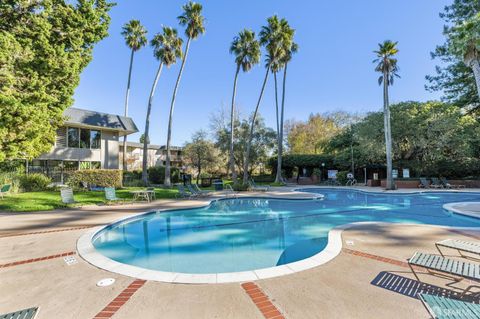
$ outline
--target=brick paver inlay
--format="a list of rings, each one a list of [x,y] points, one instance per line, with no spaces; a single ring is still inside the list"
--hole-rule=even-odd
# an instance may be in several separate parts
[[[0,264],[0,268],[5,268],[10,267],[27,264],[43,261],[69,256],[74,255],[77,253],[73,251],[69,251],[71,252],[66,252],[58,254],[41,257],[18,261],[8,263],[4,264]]]
[[[384,257],[359,251],[345,248],[344,247],[343,252],[353,255],[371,259],[390,264],[395,265],[402,267],[409,267],[407,262],[402,261],[394,259]]]
[[[259,310],[266,319],[285,319],[284,315],[283,315],[271,301],[269,297],[253,282],[246,282],[241,285],[246,292]]]
[[[111,318],[130,298],[133,294],[145,284],[145,280],[136,279],[102,310],[92,319],[98,319]]]

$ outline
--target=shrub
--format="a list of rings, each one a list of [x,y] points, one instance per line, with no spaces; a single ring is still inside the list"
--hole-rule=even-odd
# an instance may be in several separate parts
[[[274,181],[275,180],[275,176],[267,174],[262,175],[252,176],[252,179],[256,182],[264,182],[269,183]]]
[[[82,187],[82,182],[90,185],[94,185],[100,187],[122,187],[122,177],[123,175],[121,170],[106,170],[96,169],[94,170],[81,170],[73,172],[70,176],[67,183],[70,186],[75,188]]]
[[[347,180],[348,181],[347,177],[348,171],[339,171],[336,176],[337,176],[337,181],[342,184],[346,184]]]
[[[250,189],[250,185],[248,184],[249,183],[245,184],[241,182],[237,182],[233,184],[232,187],[234,191],[248,191]]]
[[[25,191],[27,192],[42,191],[46,189],[52,182],[50,178],[43,174],[39,173],[31,173],[33,174],[23,175],[20,178],[20,188]]]
[[[155,166],[157,167],[152,167],[148,168],[148,178],[150,183],[155,184],[162,184],[164,183],[165,175],[165,167],[163,166]],[[180,180],[180,172],[179,168],[171,167],[171,182],[174,183],[178,183]]]

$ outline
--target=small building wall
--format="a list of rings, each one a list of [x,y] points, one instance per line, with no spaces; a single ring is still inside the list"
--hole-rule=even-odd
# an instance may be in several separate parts
[[[101,147],[102,157],[102,168],[107,169],[119,169],[119,138],[117,133],[113,132],[106,131],[102,131]]]

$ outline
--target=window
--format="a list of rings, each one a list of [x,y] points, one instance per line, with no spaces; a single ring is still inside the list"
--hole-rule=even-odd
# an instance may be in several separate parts
[[[99,131],[91,130],[90,133],[90,147],[93,149],[100,149],[101,147],[101,132]]]
[[[81,161],[80,164],[80,170],[86,170],[91,168],[91,162],[83,161]]]
[[[80,143],[79,134],[79,129],[77,128],[68,128],[68,147],[77,148],[79,147],[79,141]]]
[[[97,161],[93,161],[95,162],[91,162],[91,169],[100,169],[101,167],[101,163]]]
[[[68,128],[67,132],[68,140],[68,147],[73,148],[98,149],[102,148],[101,147],[101,131],[95,130],[84,129],[74,128]]]
[[[80,129],[80,148],[84,148],[89,149],[90,147],[90,130],[82,129]]]
[[[64,170],[72,171],[70,170],[78,170],[79,164],[79,162],[77,161],[65,161],[63,162]]]

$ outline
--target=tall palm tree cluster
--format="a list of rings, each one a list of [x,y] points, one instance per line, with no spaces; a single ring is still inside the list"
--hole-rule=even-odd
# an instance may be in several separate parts
[[[267,25],[262,27],[257,40],[254,31],[246,29],[242,30],[234,39],[230,47],[230,51],[235,57],[235,70],[231,109],[229,166],[233,180],[236,180],[237,176],[234,163],[234,123],[235,101],[236,97],[238,76],[240,71],[247,72],[255,65],[259,63],[261,59],[261,46],[263,46],[266,52],[265,63],[266,72],[262,84],[259,97],[251,120],[249,136],[245,153],[243,172],[243,184],[248,183],[249,175],[250,156],[252,139],[254,134],[256,120],[270,72],[274,74],[275,94],[276,128],[277,128],[278,162],[276,182],[281,182],[281,162],[283,147],[283,131],[287,65],[291,61],[293,53],[297,51],[298,47],[294,40],[295,30],[291,28],[287,20],[275,15],[267,19]],[[283,70],[283,81],[282,92],[281,111],[279,111],[277,73]]]
[[[148,152],[150,117],[155,91],[164,65],[169,67],[176,63],[179,58],[182,61],[173,92],[170,107],[168,124],[165,177],[164,185],[171,186],[171,157],[170,150],[171,144],[172,122],[176,98],[181,79],[189,51],[191,41],[196,39],[205,32],[204,19],[202,15],[202,5],[194,2],[189,2],[182,7],[183,13],[177,17],[179,24],[185,28],[185,35],[187,39],[184,50],[182,52],[183,40],[178,36],[178,31],[174,28],[163,26],[162,32],[155,34],[150,43],[153,50],[154,57],[159,61],[159,65],[155,75],[148,101],[143,146],[142,181],[146,186],[148,183],[147,166]],[[128,116],[128,99],[129,95],[134,52],[138,51],[142,47],[146,45],[147,41],[146,37],[147,31],[138,20],[132,20],[123,27],[122,34],[125,38],[127,46],[132,50],[129,68],[125,106],[125,116]],[[123,150],[123,167],[126,171],[126,138],[124,138]]]
[[[244,156],[243,179],[244,184],[248,183],[251,147],[259,108],[263,97],[270,73],[273,74],[274,82],[277,143],[277,153],[278,157],[275,182],[283,182],[282,173],[282,165],[285,103],[286,91],[287,68],[299,46],[294,41],[295,30],[290,26],[287,20],[275,15],[267,19],[267,24],[260,29],[258,40],[254,31],[247,29],[242,30],[234,38],[230,46],[230,53],[235,56],[235,69],[231,104],[230,129],[229,168],[233,181],[237,179],[234,156],[234,134],[235,106],[238,78],[241,71],[245,73],[249,71],[260,62],[263,46],[265,53],[265,75],[262,82],[259,96],[251,119],[249,135]],[[161,32],[154,35],[150,42],[155,58],[160,62],[154,78],[147,106],[143,147],[144,155],[148,152],[150,117],[156,88],[164,66],[168,68],[181,59],[181,65],[174,88],[170,105],[167,136],[167,148],[164,186],[171,186],[171,170],[170,151],[174,108],[177,95],[192,40],[196,39],[205,33],[205,20],[202,14],[202,5],[194,2],[189,2],[182,7],[183,13],[177,17],[180,26],[185,27],[186,44],[182,51],[184,41],[179,37],[178,32],[175,28],[164,26]],[[377,57],[375,71],[380,72],[379,83],[384,89],[384,124],[387,166],[387,189],[393,189],[392,166],[392,144],[390,122],[389,97],[389,89],[398,75],[398,69],[396,55],[398,51],[396,42],[386,41],[378,45],[378,50],[374,51]],[[131,51],[126,94],[125,99],[125,116],[127,116],[132,72],[135,53],[147,44],[147,31],[138,20],[132,20],[123,26],[122,34],[128,47]],[[470,63],[474,69],[478,72],[478,53],[476,45],[473,50],[470,42],[463,40],[476,37],[458,37],[452,40],[454,48],[459,47],[459,52],[475,63]],[[144,184],[148,185],[147,166],[147,155],[143,159],[142,179]],[[126,136],[123,142],[123,168],[126,169]],[[278,79],[279,73],[283,74],[280,101],[279,96]],[[473,33],[478,31],[474,28]]]

